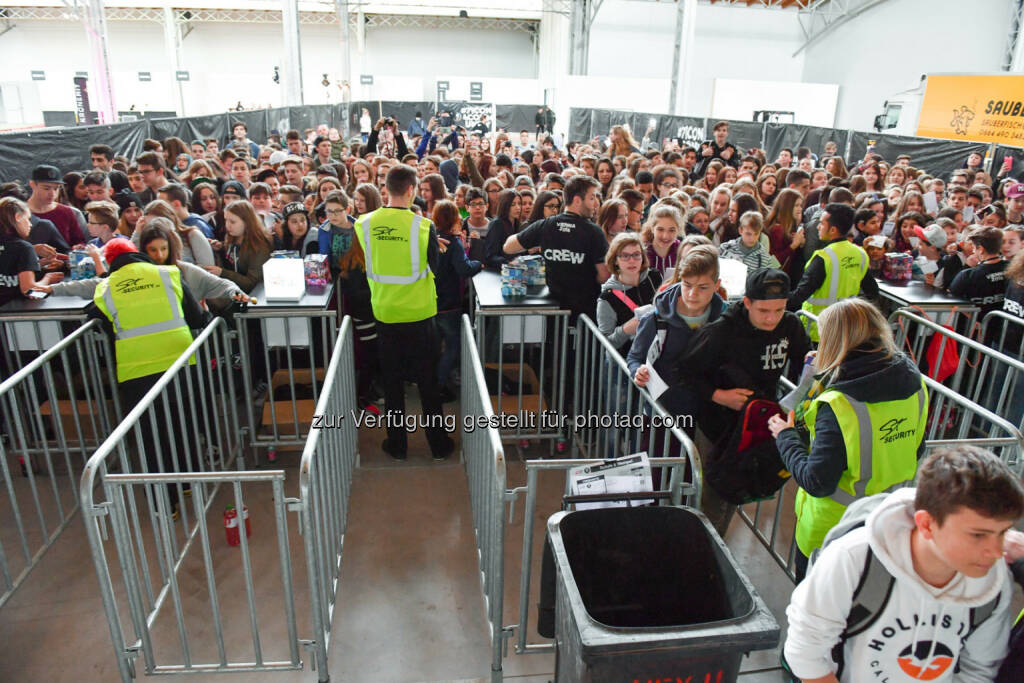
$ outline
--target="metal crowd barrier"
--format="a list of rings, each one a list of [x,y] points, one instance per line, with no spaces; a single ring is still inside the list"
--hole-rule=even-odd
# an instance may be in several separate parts
[[[926,453],[937,448],[967,444],[990,449],[1019,474],[1024,470],[1024,436],[1019,428],[992,410],[960,394],[930,377],[923,376],[929,395],[929,416],[925,438]],[[790,481],[771,499],[738,507],[738,515],[791,580],[795,581],[795,514],[794,505],[797,485]],[[961,336],[904,309],[893,312],[893,317],[907,315],[916,323],[925,324],[957,341],[969,342],[968,346],[983,353],[1002,355]],[[793,384],[783,377],[780,381],[780,390],[785,393],[793,389]],[[803,317],[816,321],[815,316],[800,311]]]
[[[1011,369],[999,364],[986,354],[981,360],[981,365],[977,370],[978,380],[974,400],[989,407],[996,413],[1004,416],[1024,431],[1024,375],[1015,367]],[[978,340],[989,343],[993,349],[1019,362],[1024,362],[1024,344],[1020,343],[1024,335],[1024,319],[996,309],[984,317],[978,332]],[[1001,325],[997,330],[994,325]]]
[[[236,315],[240,362],[242,373],[250,445],[253,450],[254,461],[259,462],[259,451],[266,448],[268,461],[276,460],[276,449],[281,446],[302,446],[307,438],[314,409],[321,396],[326,372],[337,337],[336,311],[263,309],[251,307]],[[266,392],[255,396],[254,372],[259,362],[266,371]],[[261,344],[253,344],[251,324],[259,330]],[[262,357],[251,357],[256,347]]]
[[[207,516],[223,482],[233,485],[236,510],[244,511],[241,483],[269,482],[275,489],[276,512],[282,511],[281,473],[231,472],[242,449],[233,379],[230,369],[226,322],[219,318],[210,323],[178,359],[129,411],[85,465],[80,490],[84,521],[121,679],[128,682],[135,675],[133,659],[142,656],[147,674],[281,668],[264,662],[257,632],[250,552],[245,533],[240,534],[242,559],[256,662],[229,663],[225,649],[221,612],[223,606],[217,590],[218,569],[223,581],[228,575],[223,552],[211,550]],[[213,626],[213,633],[189,640],[187,623],[189,602],[199,593],[198,578],[204,576],[210,614],[201,621],[200,630]],[[183,663],[161,664],[158,648],[171,646],[176,634]],[[217,664],[196,663],[196,648],[217,643]],[[162,606],[173,603],[173,628],[160,619]],[[193,546],[201,547],[203,561],[197,565],[195,555],[186,556]],[[127,613],[133,634],[126,634],[122,621]],[[111,572],[111,559],[121,571],[116,581]],[[300,665],[296,654],[288,663],[290,668]]]
[[[346,317],[319,394],[316,413],[325,416],[305,443],[299,470],[298,498],[287,496],[284,470],[241,471],[245,439],[239,428],[233,373],[229,362],[231,333],[223,319],[214,320],[149,390],[89,460],[83,472],[80,492],[88,538],[121,680],[127,682],[136,676],[135,660],[141,658],[146,674],[197,674],[302,670],[301,650],[310,649],[320,682],[329,680],[327,657],[357,445],[356,428],[350,414],[355,407],[352,324]],[[299,638],[289,512],[296,512],[309,578],[313,638]],[[224,514],[227,542],[212,542],[221,522],[219,511],[227,502],[235,510]],[[274,532],[274,544],[258,544],[249,539],[250,522],[254,534]]]
[[[551,446],[565,435],[552,421],[556,414],[565,414],[569,393],[567,382],[571,374],[566,370],[574,355],[568,310],[502,308],[498,310],[480,309],[475,312],[475,345],[483,362],[486,389],[490,391],[490,401],[498,413],[516,416],[500,425],[502,439],[518,441],[520,446],[525,446],[531,441],[549,440]]]
[[[353,320],[345,316],[316,408],[316,414],[325,418],[324,429],[311,429],[299,466],[300,486],[300,500],[289,509],[299,511],[309,577],[314,633],[312,644],[320,681],[329,681],[327,656],[337,595],[353,474],[358,458],[358,431],[349,411],[357,409],[354,360]],[[334,417],[338,418],[336,423],[325,423]]]
[[[463,431],[461,443],[463,458],[467,473],[483,595],[492,648],[491,681],[501,681],[503,648],[506,632],[503,625],[504,585],[504,543],[505,539],[504,510],[506,502],[513,500],[506,488],[506,466],[502,443],[497,425],[490,422],[496,418],[468,316],[462,316],[461,372],[461,410],[463,415],[483,421],[483,426]]]
[[[898,347],[906,347],[915,361],[919,362],[928,357],[930,348],[938,338],[935,359],[942,359],[950,345],[958,352],[959,358],[953,375],[942,382],[951,389],[978,402],[986,392],[985,381],[993,376],[1008,380],[1018,378],[1024,371],[1024,361],[1004,353],[984,343],[989,327],[984,325],[985,332],[977,339],[958,333],[908,309],[898,309],[889,316],[889,321],[894,327],[894,334]],[[937,379],[941,366],[939,362],[928,368],[928,376]]]
[[[0,571],[3,579],[0,607],[4,605],[68,525],[78,508],[78,477],[91,451],[117,422],[119,410],[112,367],[108,362],[109,344],[97,321],[90,321],[24,364],[0,384],[0,460],[5,496],[0,512]],[[6,347],[5,352],[18,354],[16,348]]]
[[[516,655],[553,652],[553,643],[528,643],[530,599],[535,556],[544,534],[535,535],[535,524],[540,503],[540,471],[558,471],[564,473],[577,466],[599,464],[604,459],[590,458],[525,461],[526,484],[508,489],[506,464],[500,432],[501,415],[496,415],[479,358],[468,317],[463,316],[462,410],[475,427],[463,433],[463,455],[467,470],[482,583],[492,647],[491,681],[502,681],[505,640],[514,636]],[[645,392],[633,386],[633,397],[639,418],[623,431],[621,444],[626,450],[617,455],[647,450],[653,466],[669,484],[659,489],[659,497],[674,505],[685,503],[698,508],[700,497],[700,460],[692,441],[677,427],[666,428],[664,453],[679,452],[681,457],[657,457],[652,416],[668,422],[668,413]],[[612,409],[602,398],[604,384],[583,380],[599,370],[593,366],[606,364],[615,374],[605,371],[600,377],[629,377],[625,363],[588,318],[581,317],[577,327],[578,348],[574,415],[596,414],[596,410]],[[506,561],[505,525],[515,523],[514,502],[525,493],[519,586],[518,624],[505,624],[503,617]],[[590,429],[570,418],[558,428],[573,431],[574,456],[595,450],[589,436],[576,437]],[[552,513],[565,506],[560,498]],[[505,505],[509,505],[509,518],[505,520]],[[566,476],[565,493],[569,494]]]

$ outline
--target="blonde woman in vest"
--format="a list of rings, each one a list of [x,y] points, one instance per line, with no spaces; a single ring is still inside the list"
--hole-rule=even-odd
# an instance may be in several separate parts
[[[822,389],[803,412],[801,429],[796,429],[792,410],[786,419],[776,416],[769,421],[782,461],[799,486],[796,500],[797,538],[796,574],[799,581],[805,573],[809,554],[821,545],[826,533],[839,521],[847,505],[857,499],[912,483],[918,460],[923,455],[928,403],[927,392],[917,366],[897,348],[885,318],[873,304],[860,298],[849,298],[825,308],[819,319],[820,344],[813,363]]]

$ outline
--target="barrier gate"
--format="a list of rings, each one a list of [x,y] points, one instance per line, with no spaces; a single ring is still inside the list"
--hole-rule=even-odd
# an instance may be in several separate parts
[[[119,407],[109,357],[111,348],[97,321],[90,321],[42,351],[41,321],[17,323],[40,343],[36,351],[22,351],[13,336],[4,336],[6,361],[19,367],[0,384],[0,468],[4,495],[0,495],[0,570],[2,577],[0,607],[4,606],[72,520],[79,507],[78,480],[89,454],[98,446],[100,436],[109,433],[118,421]]]
[[[231,369],[228,327],[222,318],[211,323],[134,407],[87,462],[80,486],[84,520],[121,681],[135,678],[135,659],[141,659],[146,674],[184,674],[297,670],[303,668],[302,649],[310,650],[319,680],[329,681],[327,656],[357,443],[353,421],[344,421],[335,429],[313,430],[305,444],[299,468],[298,487],[290,497],[284,470],[241,470],[245,435],[239,428],[238,398]],[[344,319],[315,410],[320,414],[344,414],[355,406],[355,393],[351,319]],[[294,559],[306,562],[310,588],[309,601],[295,598]],[[313,636],[300,639],[299,626],[307,610]],[[273,535],[274,543],[255,543],[249,536],[250,524],[254,534]],[[292,548],[292,534],[301,533],[303,549]],[[226,534],[227,542],[213,542],[215,534]],[[226,503],[234,507],[222,516],[219,512]],[[224,615],[240,615],[229,623]]]
[[[554,649],[554,642],[530,642],[530,598],[538,546],[545,535],[535,533],[535,527],[560,508],[548,509],[549,501],[540,501],[541,472],[562,473],[580,465],[598,464],[611,455],[646,451],[651,458],[652,468],[660,471],[663,484],[657,492],[668,504],[698,506],[700,497],[700,459],[692,442],[679,427],[654,428],[651,420],[668,423],[671,416],[647,393],[631,383],[625,362],[586,316],[580,316],[576,329],[577,346],[573,416],[595,414],[601,410],[619,410],[634,418],[624,426],[604,428],[570,422],[572,450],[566,459],[524,461],[526,484],[509,488],[506,457],[495,404],[489,390],[468,316],[462,316],[462,412],[479,420],[474,430],[463,433],[462,454],[468,478],[481,582],[492,649],[491,682],[503,680],[503,662],[509,638],[515,641],[515,654],[551,653]],[[520,556],[519,593],[515,624],[505,622],[506,561]],[[512,548],[506,541],[506,527],[517,523],[522,522],[521,539],[513,538]],[[523,515],[517,516],[514,504],[524,494]],[[522,401],[510,401],[508,407],[522,410]],[[555,372],[565,374],[564,366]]]
[[[941,447],[959,444],[969,444],[991,450],[1020,475],[1022,466],[1021,456],[1024,451],[1024,437],[1016,425],[982,405],[960,394],[931,377],[922,374],[929,393],[929,417],[925,439],[926,452]],[[790,481],[771,499],[741,506],[737,510],[738,515],[791,580],[795,581],[795,508],[796,483]],[[1004,371],[1014,370],[1019,362],[903,308],[892,313],[890,322],[903,318],[943,336],[937,341],[940,346],[957,342],[989,359],[994,366],[1002,366]],[[793,389],[793,384],[783,377],[780,382],[780,390],[785,393]],[[816,316],[800,310],[797,315],[816,322]],[[905,343],[906,337],[897,333],[897,344]],[[915,341],[911,348],[923,349],[923,344]],[[964,372],[961,364],[956,383]]]

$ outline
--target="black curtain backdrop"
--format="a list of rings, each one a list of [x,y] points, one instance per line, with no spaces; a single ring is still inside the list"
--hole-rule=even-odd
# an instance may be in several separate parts
[[[780,151],[784,148],[792,149],[795,157],[796,150],[803,145],[810,148],[812,152],[820,158],[824,155],[824,147],[826,142],[831,141],[836,142],[839,156],[844,154],[849,134],[848,130],[807,126],[792,124],[768,123],[765,129],[765,138],[763,148],[769,161],[776,159]]]
[[[358,136],[360,111],[366,106],[374,122],[384,113],[398,118],[404,131],[417,110],[427,119],[437,112],[434,102],[368,102],[290,107],[179,118],[145,118],[138,121],[115,124],[0,133],[0,181],[27,180],[33,167],[44,162],[57,166],[62,172],[89,168],[88,146],[98,143],[110,144],[117,153],[132,158],[140,153],[144,138],[164,139],[173,135],[187,141],[212,137],[225,144],[231,134],[231,124],[236,121],[246,122],[250,139],[262,144],[275,129],[283,136],[290,129],[305,130],[323,124],[342,129],[347,115],[352,135]],[[953,169],[962,168],[970,152],[985,154],[991,148],[988,144],[891,135],[810,126],[730,120],[730,139],[744,153],[749,147],[761,147],[772,160],[783,147],[807,146],[820,156],[826,142],[833,139],[850,162],[861,161],[871,140],[877,152],[891,162],[899,154],[910,154],[912,166],[946,177]],[[653,118],[650,142],[660,146],[666,138],[680,138],[684,144],[693,144],[709,138],[714,121],[700,118],[619,110],[571,108],[568,140],[589,142],[596,136],[606,137],[612,125],[628,124],[639,144]],[[523,128],[533,131],[537,105],[494,106],[494,124],[514,134]],[[990,171],[997,174],[1005,156],[1013,158],[1012,178],[1024,178],[1024,148],[997,145]],[[472,102],[447,102],[440,105],[454,113],[461,124],[471,127],[491,104]]]
[[[532,134],[536,131],[535,120],[537,110],[541,105],[500,105],[495,105],[496,128],[503,128],[513,139],[522,130],[527,130]],[[573,118],[570,114],[570,126]]]
[[[102,143],[110,145],[116,153],[132,158],[141,153],[143,140],[150,134],[150,122],[146,121],[133,122],[105,125],[86,126],[31,132],[19,132],[0,135],[0,181],[4,182],[17,181],[27,182],[34,167],[41,164],[48,164],[58,167],[63,174],[73,170],[91,169],[89,147],[93,144]]]
[[[1009,177],[1019,180],[1024,177],[1024,148],[997,145],[992,160],[990,173],[995,180],[1007,156],[1013,160],[1012,167],[1008,175],[1003,177]]]
[[[849,159],[851,165],[863,160],[870,140],[875,142],[875,151],[888,161],[894,161],[899,154],[910,154],[910,165],[941,177],[946,177],[951,171],[964,166],[970,152],[979,152],[984,156],[989,147],[986,143],[965,142],[937,139],[887,135],[852,131]]]

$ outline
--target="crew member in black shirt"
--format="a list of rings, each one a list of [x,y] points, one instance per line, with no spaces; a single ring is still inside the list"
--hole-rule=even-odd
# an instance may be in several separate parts
[[[601,228],[592,221],[600,205],[598,193],[601,184],[591,176],[577,175],[569,179],[564,190],[565,209],[563,213],[534,223],[505,241],[503,249],[506,254],[516,254],[539,246],[545,263],[548,288],[563,308],[572,311],[573,319],[582,312],[596,320],[596,301],[600,294],[600,285],[611,275],[604,261],[607,243]]]
[[[999,228],[985,227],[975,229],[967,238],[974,246],[978,265],[961,271],[953,280],[950,286],[950,293],[956,297],[969,300],[980,308],[980,319],[990,311],[1002,309],[1006,287],[1005,276],[1006,263],[1001,254],[1003,234]]]

